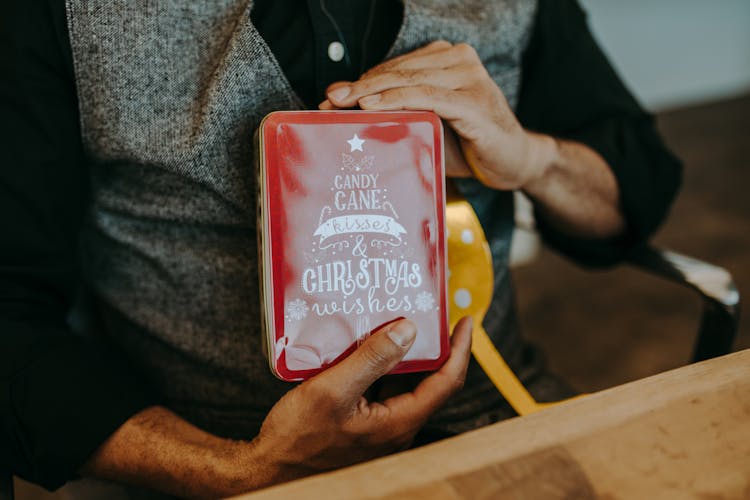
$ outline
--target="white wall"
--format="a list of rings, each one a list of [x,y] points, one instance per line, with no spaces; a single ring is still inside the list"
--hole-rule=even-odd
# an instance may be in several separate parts
[[[579,0],[589,15],[589,23],[595,36],[629,86],[646,106],[653,110],[675,107],[729,96],[750,91],[750,0]]]

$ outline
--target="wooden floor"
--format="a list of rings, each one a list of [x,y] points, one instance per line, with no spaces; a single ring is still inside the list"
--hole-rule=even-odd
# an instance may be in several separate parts
[[[688,359],[698,323],[700,302],[691,292],[631,269],[619,268],[613,271],[592,273],[576,267],[546,249],[539,260],[515,272],[522,323],[526,336],[544,347],[553,368],[581,391],[593,391],[647,376],[681,365]],[[725,267],[732,273],[746,301],[750,300],[750,95],[735,99],[661,114],[657,119],[668,144],[685,163],[683,188],[667,222],[654,239],[657,244]],[[750,320],[742,322],[737,348],[750,348]]]

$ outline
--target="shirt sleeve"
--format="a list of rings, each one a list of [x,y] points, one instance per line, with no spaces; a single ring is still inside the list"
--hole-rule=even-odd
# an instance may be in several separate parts
[[[536,213],[537,224],[543,238],[556,249],[579,263],[590,266],[609,266],[625,258],[633,248],[645,243],[664,219],[677,192],[681,179],[681,164],[668,150],[657,132],[653,117],[644,111],[622,82],[594,40],[587,25],[585,13],[575,0],[539,0],[534,30],[524,55],[522,85],[517,112],[520,122],[529,129],[585,144],[600,154],[612,169],[619,188],[621,207],[626,223],[626,233],[618,239],[600,240],[580,238],[561,233],[545,220],[540,211]]]
[[[130,416],[153,403],[153,399],[122,354],[102,342],[73,334],[66,321],[79,285],[76,242],[87,199],[87,175],[82,151],[73,74],[63,1],[50,2],[16,0],[0,2],[0,149],[2,156],[0,171],[0,473],[8,471],[53,490],[74,476],[91,453]]]

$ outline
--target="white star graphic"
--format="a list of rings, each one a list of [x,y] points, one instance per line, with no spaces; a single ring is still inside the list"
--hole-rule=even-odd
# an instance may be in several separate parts
[[[352,138],[352,139],[346,141],[349,143],[350,147],[350,152],[352,152],[356,150],[363,152],[363,150],[362,146],[366,141],[359,138],[356,132]]]

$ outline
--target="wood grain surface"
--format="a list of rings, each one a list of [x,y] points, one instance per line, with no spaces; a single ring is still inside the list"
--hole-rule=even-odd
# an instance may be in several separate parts
[[[750,499],[750,349],[717,359],[681,368],[568,402],[530,416],[510,420],[431,445],[349,468],[297,481],[240,497],[244,500],[389,498],[398,499],[587,499],[591,498],[614,499]]]

